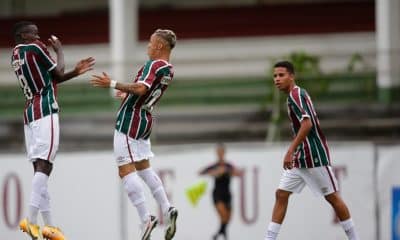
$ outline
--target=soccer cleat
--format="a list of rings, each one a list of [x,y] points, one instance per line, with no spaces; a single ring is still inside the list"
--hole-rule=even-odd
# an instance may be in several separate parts
[[[174,207],[170,207],[166,215],[166,223],[165,236],[165,240],[171,240],[174,236],[176,232],[176,222],[178,214],[178,212],[176,208]]]
[[[50,240],[65,240],[65,237],[60,228],[52,226],[50,226],[46,225],[45,227],[44,225],[42,232],[43,238]]]
[[[32,240],[36,240],[41,239],[40,232],[40,228],[39,226],[35,224],[31,224],[28,220],[29,219],[25,218],[21,220],[19,224],[20,228],[22,231],[27,233],[32,239]]]
[[[151,233],[156,226],[158,222],[158,219],[154,216],[150,215],[149,219],[143,224],[142,223],[141,230],[142,228],[140,239],[143,240],[149,240],[150,238]]]

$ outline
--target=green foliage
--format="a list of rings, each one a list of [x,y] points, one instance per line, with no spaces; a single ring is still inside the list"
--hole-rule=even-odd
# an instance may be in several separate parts
[[[302,51],[298,51],[300,52],[294,52],[290,54],[287,58],[293,64],[295,68],[296,74],[299,77],[313,75],[318,75],[321,73],[319,65],[319,57],[315,55],[308,54]]]

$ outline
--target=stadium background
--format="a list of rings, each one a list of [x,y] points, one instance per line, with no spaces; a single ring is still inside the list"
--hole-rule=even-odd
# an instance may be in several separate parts
[[[241,239],[240,234],[260,239],[271,214],[273,192],[279,177],[280,170],[277,166],[290,135],[282,96],[275,92],[270,75],[271,64],[278,59],[290,59],[295,62],[299,73],[299,84],[309,89],[327,136],[341,159],[334,160],[348,168],[343,186],[348,186],[349,194],[343,188],[344,196],[356,213],[354,217],[359,222],[361,235],[368,239],[395,239],[397,206],[394,201],[400,181],[396,159],[400,134],[399,73],[400,54],[399,5],[396,1],[273,0],[177,1],[148,0],[129,2],[135,17],[124,32],[132,31],[134,41],[125,62],[125,81],[131,78],[140,64],[146,59],[145,46],[148,36],[157,28],[170,28],[176,31],[179,40],[172,59],[176,69],[176,80],[156,109],[157,123],[152,139],[158,159],[155,165],[160,172],[165,168],[177,173],[181,170],[171,158],[181,159],[177,151],[187,152],[189,166],[202,166],[214,160],[213,144],[222,141],[228,143],[228,158],[246,168],[252,169],[253,164],[262,169],[273,169],[274,173],[259,171],[263,181],[273,185],[264,188],[263,182],[259,182],[260,216],[255,224],[248,224],[239,217],[239,205],[235,209],[231,239]],[[21,116],[23,99],[9,63],[9,57],[13,42],[10,32],[13,24],[18,20],[27,19],[38,23],[42,40],[54,33],[63,41],[67,68],[71,68],[77,59],[90,55],[97,59],[95,72],[115,72],[111,42],[111,9],[115,1],[52,1],[2,0],[0,4],[0,91],[2,96],[0,122],[0,191],[3,195],[0,214],[0,239],[14,239],[21,236],[13,223],[25,213],[23,196],[28,195],[31,170],[25,160]],[[61,131],[60,150],[52,188],[53,195],[78,194],[73,191],[56,190],[88,180],[87,190],[78,193],[90,205],[94,191],[114,192],[119,189],[111,154],[114,115],[118,104],[106,90],[91,88],[87,82],[90,73],[60,86],[59,93]],[[64,230],[72,237],[90,236],[81,224],[104,229],[113,221],[120,221],[111,232],[118,235],[117,239],[134,238],[134,229],[125,223],[135,223],[135,212],[118,192],[100,207],[114,215],[102,222],[88,223],[74,218],[86,219],[85,210],[93,219],[102,213],[84,208],[70,215],[76,207],[54,205],[56,217],[70,229]],[[208,197],[203,197],[198,208],[187,208],[195,224],[214,223],[204,231],[203,239],[217,228],[217,220]],[[184,207],[188,200],[178,192],[197,180],[197,176],[178,175],[169,187],[174,193],[175,201]],[[325,231],[334,233],[330,239],[342,239],[344,235],[331,220],[330,212],[325,209],[328,213],[317,217],[317,222],[332,227]],[[293,213],[289,213],[288,225],[303,218],[304,213],[295,209],[297,205],[315,201],[310,195],[293,201]],[[307,231],[286,230],[281,239],[299,236],[318,238],[318,231],[313,235]],[[102,189],[83,176],[72,180],[69,175],[80,174],[100,176]],[[255,152],[262,152],[254,159],[262,159],[263,153],[268,161],[247,161],[253,143]],[[69,159],[80,160],[86,170],[81,172],[68,165]],[[239,182],[235,180],[232,187],[237,205]],[[391,78],[388,84],[379,80],[387,75]],[[370,180],[364,183],[357,178],[360,174]],[[182,235],[178,234],[176,239],[197,239]],[[360,146],[358,159],[352,146]],[[99,164],[97,174],[89,169]],[[362,167],[352,167],[364,159]],[[255,206],[247,201],[249,212]],[[187,169],[195,175],[198,169]],[[99,162],[94,161],[89,156],[96,156]],[[189,227],[185,227],[182,233],[187,234]],[[54,196],[56,205],[60,197]],[[197,216],[201,211],[208,214]],[[357,193],[356,187],[364,190]],[[63,174],[63,169],[70,169]]]

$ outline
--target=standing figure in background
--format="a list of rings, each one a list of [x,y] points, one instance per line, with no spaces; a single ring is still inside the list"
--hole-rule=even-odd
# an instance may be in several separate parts
[[[42,234],[44,238],[55,240],[63,240],[64,236],[60,229],[53,226],[50,210],[50,200],[47,183],[53,167],[54,158],[55,158],[59,143],[59,121],[58,114],[59,110],[57,102],[57,84],[73,78],[86,72],[92,69],[94,63],[94,59],[90,57],[82,60],[78,62],[73,70],[68,72],[64,73],[64,57],[61,43],[57,37],[52,36],[48,40],[57,56],[57,61],[54,61],[50,55],[44,43],[40,41],[38,28],[33,22],[23,21],[15,24],[13,30],[13,34],[17,45],[13,49],[12,54],[11,63],[21,87],[26,100],[24,115],[24,127],[25,141],[28,159],[33,163],[34,175],[32,181],[32,188],[29,202],[28,217],[20,221],[20,226],[21,230],[27,233],[33,240],[40,239]],[[37,221],[37,217],[40,210],[45,225],[41,232]]]
[[[217,157],[217,162],[211,165],[200,171],[200,175],[207,175],[211,176],[215,178],[215,183],[212,196],[214,204],[220,219],[220,227],[217,233],[213,236],[213,240],[216,240],[221,235],[227,240],[228,238],[226,229],[231,217],[232,207],[232,197],[230,189],[230,182],[232,176],[241,176],[242,172],[231,164],[226,161],[225,156],[225,146],[222,144],[218,144],[216,149]]]
[[[287,103],[289,117],[291,121],[294,137],[283,160],[283,165],[284,171],[282,175],[278,189],[276,191],[276,199],[272,215],[272,219],[268,227],[264,240],[274,240],[276,239],[285,216],[287,209],[289,197],[293,192],[300,193],[306,184],[316,195],[324,197],[334,209],[342,227],[346,234],[349,240],[359,240],[347,206],[339,194],[337,181],[331,167],[330,156],[326,139],[321,129],[317,115],[310,97],[305,90],[296,85],[295,80],[295,71],[292,63],[285,61],[275,63],[273,76],[274,82],[277,88],[287,94],[288,94]]]
[[[149,59],[139,70],[133,82],[129,83],[118,82],[112,79],[105,73],[101,76],[93,75],[91,82],[94,87],[113,88],[119,90],[117,97],[123,97],[122,103],[118,112],[114,134],[114,153],[119,171],[119,175],[126,191],[131,202],[136,208],[142,223],[140,239],[145,240],[150,239],[151,232],[156,226],[158,222],[157,218],[149,213],[145,203],[145,197],[141,179],[146,183],[160,207],[166,220],[165,236],[165,240],[169,240],[174,237],[176,230],[176,221],[178,214],[177,208],[171,206],[162,183],[159,177],[150,165],[150,159],[155,156],[151,150],[150,136],[153,124],[152,111],[154,106],[160,99],[172,81],[174,73],[173,66],[169,63],[171,52],[176,43],[176,36],[173,31],[164,29],[157,29],[151,36],[147,48],[147,52]]]

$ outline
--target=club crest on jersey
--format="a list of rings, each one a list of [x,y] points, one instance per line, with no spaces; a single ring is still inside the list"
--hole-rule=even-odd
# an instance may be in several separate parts
[[[11,64],[15,71],[18,71],[21,67],[24,63],[25,65],[25,60],[23,59],[19,59],[15,60],[11,63],[13,64]]]
[[[161,84],[165,85],[169,85],[169,84],[172,80],[172,79],[168,74],[167,76],[163,76],[163,77],[160,82],[161,82]]]

